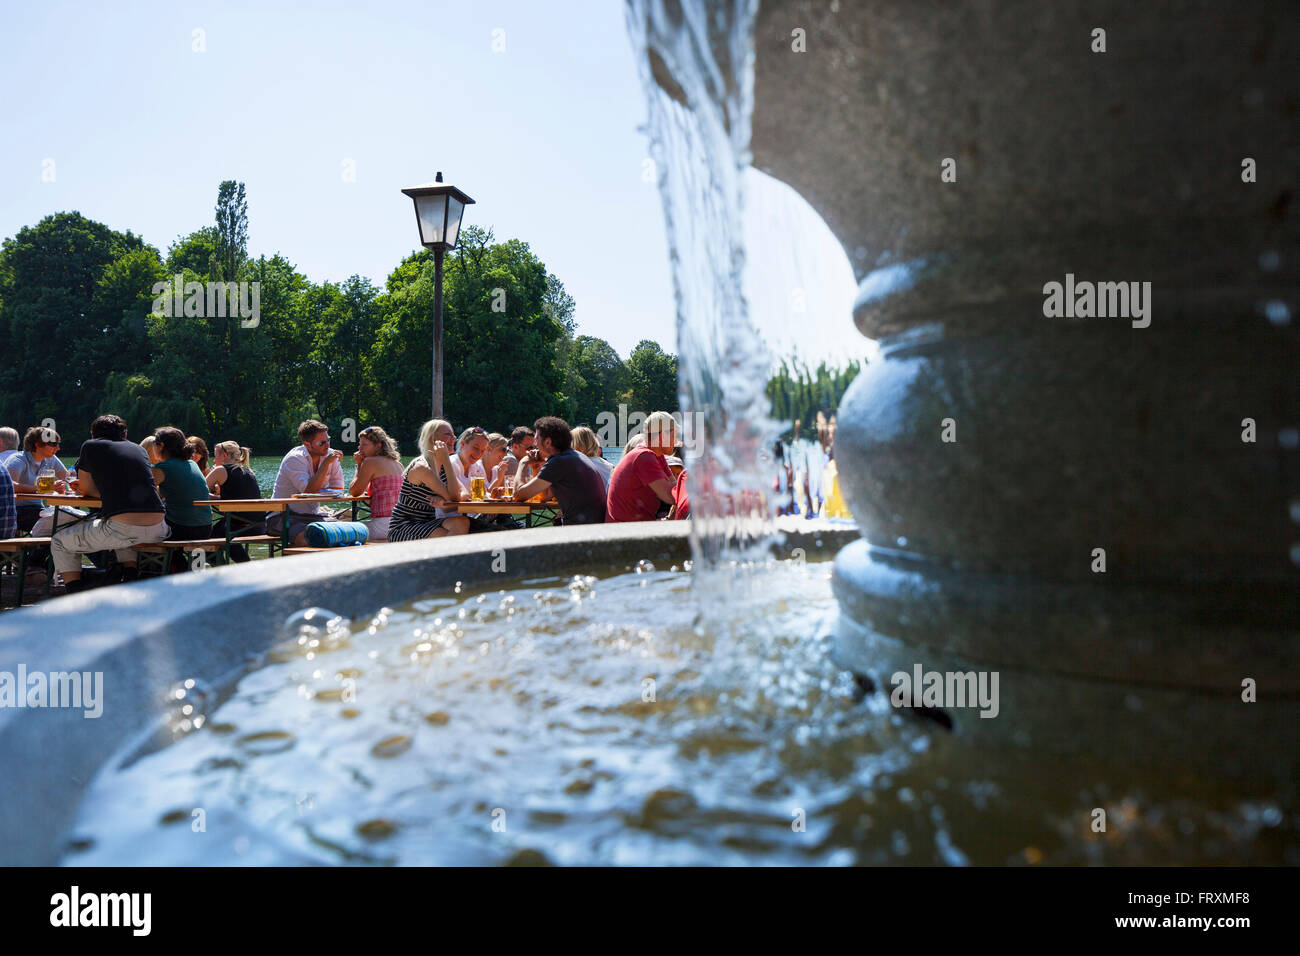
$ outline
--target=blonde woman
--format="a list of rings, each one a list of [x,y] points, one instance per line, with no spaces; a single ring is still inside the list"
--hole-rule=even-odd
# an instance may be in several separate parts
[[[572,447],[586,456],[600,474],[607,493],[613,467],[611,463],[603,458],[601,446],[595,433],[589,426],[582,425],[572,429]]]
[[[151,466],[155,466],[163,459],[155,445],[155,440],[152,434],[141,440],[140,445],[146,451]]]
[[[433,419],[424,424],[419,433],[418,444],[421,454],[406,468],[388,528],[388,541],[397,542],[469,533],[469,520],[465,515],[439,513],[439,506],[462,500],[462,493],[451,462],[451,456],[456,436],[451,424],[445,420]]]
[[[367,523],[370,541],[387,541],[393,511],[399,496],[403,478],[403,470],[396,441],[378,426],[369,426],[358,435],[358,450],[353,457],[358,469],[348,491],[351,496],[369,493],[371,518]]]
[[[214,452],[215,465],[205,476],[210,495],[230,500],[242,500],[262,497],[258,481],[250,469],[251,451],[234,441],[223,441],[216,446]]]
[[[231,439],[217,444],[214,449],[214,466],[205,478],[211,497],[227,500],[250,500],[262,497],[260,486],[250,467],[251,450]],[[254,515],[247,513],[237,513],[218,517],[211,530],[212,537],[226,537],[228,525],[232,523],[237,528],[233,537],[261,534],[265,532],[265,516],[257,515],[257,520],[250,520]],[[231,542],[231,559],[242,564],[250,559],[245,545]]]

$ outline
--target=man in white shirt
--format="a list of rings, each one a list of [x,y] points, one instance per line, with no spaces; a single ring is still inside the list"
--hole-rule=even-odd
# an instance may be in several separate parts
[[[286,454],[280,464],[272,494],[272,498],[287,498],[303,495],[327,495],[338,496],[344,494],[344,478],[340,462],[343,452],[331,449],[328,426],[318,420],[306,420],[299,426],[298,434],[303,443]],[[306,527],[313,522],[333,520],[335,516],[321,507],[320,503],[315,501],[289,505],[289,538],[293,547],[306,546]],[[278,535],[284,531],[284,511],[268,513],[267,528],[269,534]]]

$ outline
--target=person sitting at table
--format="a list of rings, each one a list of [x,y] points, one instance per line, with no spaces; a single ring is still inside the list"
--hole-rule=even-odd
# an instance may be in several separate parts
[[[684,520],[690,516],[690,503],[687,485],[688,475],[688,470],[683,467],[677,472],[672,492],[674,503],[667,517],[671,520]]]
[[[246,447],[240,446],[237,441],[229,440],[216,445],[214,451],[214,466],[206,474],[205,478],[210,496],[230,500],[247,500],[261,497],[260,484],[249,466],[252,452]]]
[[[210,469],[210,457],[208,448],[204,440],[198,436],[188,436],[185,441],[192,446],[193,450],[191,454],[192,459],[199,467],[202,474],[206,477]]]
[[[358,438],[358,451],[353,455],[357,469],[348,494],[355,496],[370,494],[370,519],[366,522],[370,541],[387,541],[391,518],[402,484],[403,472],[397,443],[380,426],[369,426],[360,432]]]
[[[143,438],[139,444],[145,451],[149,459],[151,466],[156,466],[162,459],[156,447],[155,440],[153,434]]]
[[[161,459],[152,470],[154,479],[164,503],[167,522],[172,528],[167,540],[193,541],[206,539],[211,536],[212,512],[210,507],[194,503],[209,498],[208,488],[203,475],[193,457],[193,448],[182,431],[174,427],[161,427],[154,432],[155,447]],[[185,560],[177,553],[174,562],[178,568]]]
[[[574,449],[587,456],[591,463],[599,472],[607,490],[613,467],[612,463],[605,459],[598,439],[595,433],[589,426],[581,425],[572,430],[572,445]]]
[[[16,429],[8,426],[0,427],[0,468],[10,459],[20,453],[19,447],[20,437]]]
[[[7,539],[15,537],[17,533],[17,512],[14,488],[12,480],[7,470],[0,468],[0,539]]]
[[[344,478],[340,462],[343,452],[331,449],[328,426],[318,420],[306,420],[298,427],[298,435],[302,443],[288,452],[280,463],[271,498],[281,499],[306,495],[341,496],[344,491]],[[289,504],[289,539],[293,547],[306,547],[306,528],[310,523],[335,520],[335,515],[316,502]],[[268,514],[267,533],[274,535],[283,534],[285,514],[280,511]]]
[[[508,474],[517,475],[520,461],[525,459],[527,455],[535,446],[535,437],[532,429],[526,426],[518,426],[512,430],[509,441],[509,449],[504,462],[508,468]],[[533,476],[533,470],[530,466],[528,474],[529,479]]]
[[[462,433],[458,441],[456,454],[450,457],[452,472],[461,489],[460,501],[471,500],[471,481],[475,478],[482,478],[486,497],[487,475],[482,460],[488,447],[488,436],[484,429],[475,425]],[[510,515],[491,515],[477,512],[468,514],[470,534],[502,530],[510,530],[522,527],[522,523]],[[445,514],[459,513],[454,509],[444,509]]]
[[[431,419],[421,429],[417,443],[421,453],[406,469],[388,529],[388,541],[398,542],[469,533],[469,520],[465,515],[439,507],[462,499],[459,482],[453,480],[454,469],[451,460],[455,433],[450,423],[440,419]]]
[[[50,468],[57,480],[65,480],[71,475],[56,455],[60,447],[60,436],[52,429],[36,426],[27,429],[23,441],[23,450],[10,458],[5,465],[13,484],[16,494],[38,494],[37,478],[43,469]],[[18,529],[24,533],[29,532],[39,518],[42,506],[39,501],[23,501],[18,503]]]
[[[508,438],[502,434],[493,432],[487,435],[488,444],[482,459],[482,463],[487,475],[487,491],[489,497],[493,497],[503,488],[506,477],[514,472],[508,472],[506,461],[508,457]]]
[[[227,440],[216,445],[214,451],[214,466],[206,477],[209,496],[229,501],[258,499],[262,497],[258,480],[249,467],[251,456],[250,450],[234,441]],[[211,537],[227,537],[231,525],[235,528],[232,537],[265,533],[265,517],[260,515],[255,521],[247,521],[242,514],[233,515],[221,514],[211,528]],[[245,545],[232,542],[230,552],[232,561],[243,563],[250,559]]]
[[[541,493],[552,491],[559,502],[563,525],[602,523],[606,520],[606,491],[598,469],[587,456],[571,448],[572,432],[568,423],[558,417],[548,416],[537,420],[534,425],[537,442],[535,456],[542,464],[538,475],[525,483],[517,484],[514,496],[515,500],[522,501]],[[526,464],[521,462],[520,474]]]
[[[90,440],[83,443],[75,468],[81,495],[101,500],[100,516],[59,531],[53,538],[51,547],[55,569],[63,580],[68,594],[83,590],[81,555],[109,549],[115,550],[122,581],[132,580],[138,575],[136,545],[161,542],[171,531],[165,520],[165,507],[159,495],[146,453],[140,446],[127,441],[126,423],[117,415],[101,415],[92,423]]]
[[[634,447],[629,441],[629,449],[614,468],[610,480],[606,520],[613,522],[656,520],[661,503],[672,506],[674,479],[664,457],[672,454],[677,444],[676,423],[669,412],[656,411],[647,418],[642,442]]]

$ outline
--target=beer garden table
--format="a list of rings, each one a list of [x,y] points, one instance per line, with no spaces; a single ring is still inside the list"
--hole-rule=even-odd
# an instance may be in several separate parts
[[[462,514],[496,514],[525,515],[527,527],[538,527],[556,524],[555,520],[561,513],[558,502],[553,499],[541,502],[529,501],[514,501],[510,499],[492,499],[456,501],[455,510]]]

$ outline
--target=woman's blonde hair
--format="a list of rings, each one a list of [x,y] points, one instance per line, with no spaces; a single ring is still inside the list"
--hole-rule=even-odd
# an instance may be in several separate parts
[[[509,440],[506,436],[500,433],[490,433],[488,436],[488,449],[505,448],[508,444]]]
[[[635,448],[645,443],[646,439],[644,433],[639,432],[630,438],[625,447],[623,454],[627,455]]]
[[[451,429],[451,425],[448,421],[440,419],[431,419],[421,427],[418,437],[418,445],[421,455],[429,466],[433,467],[434,461],[431,455],[431,448],[433,441],[433,436],[444,427]]]
[[[368,426],[360,432],[360,437],[364,437],[381,447],[381,456],[401,461],[397,443],[381,426]]]
[[[219,452],[223,453],[237,465],[248,467],[251,460],[251,452],[248,447],[240,446],[236,441],[229,440],[218,443],[214,448],[214,453]]]
[[[581,425],[571,430],[573,447],[589,457],[596,458],[602,457],[600,444],[594,431],[589,426]]]

